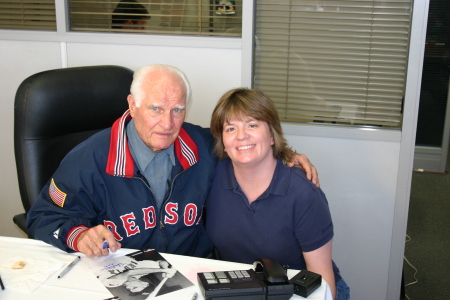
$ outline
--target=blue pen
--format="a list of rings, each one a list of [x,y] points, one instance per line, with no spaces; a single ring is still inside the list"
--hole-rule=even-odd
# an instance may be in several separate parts
[[[105,240],[103,243],[102,248],[105,249],[107,248],[109,244],[108,245],[108,241]],[[112,233],[113,231],[113,230],[110,226],[109,229]]]

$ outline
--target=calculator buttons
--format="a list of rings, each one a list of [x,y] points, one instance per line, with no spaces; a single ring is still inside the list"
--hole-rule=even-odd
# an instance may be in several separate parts
[[[238,271],[225,271],[211,272],[207,272],[203,273],[204,277],[206,280],[208,284],[218,284],[235,283],[243,281],[246,281],[251,277],[249,273],[245,270],[240,270]]]
[[[239,278],[243,278],[244,276],[241,271],[235,271],[236,276]]]

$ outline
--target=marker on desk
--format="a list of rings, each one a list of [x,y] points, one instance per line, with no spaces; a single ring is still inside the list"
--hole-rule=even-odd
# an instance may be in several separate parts
[[[0,276],[0,285],[3,291],[5,289],[4,285]]]
[[[76,256],[78,257],[74,259],[63,271],[59,274],[58,279],[63,277],[66,273],[70,271],[73,267],[80,259],[82,257],[78,256]]]
[[[196,300],[198,295],[197,292],[195,292],[192,297],[191,300]]]
[[[108,246],[109,245],[107,240],[104,240],[102,247],[104,249],[106,249]],[[110,226],[109,230],[112,232],[113,232],[113,230]]]

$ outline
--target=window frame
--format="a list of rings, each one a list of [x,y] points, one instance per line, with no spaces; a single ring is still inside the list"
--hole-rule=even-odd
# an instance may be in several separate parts
[[[70,30],[77,32],[81,31],[102,33],[142,33],[154,35],[162,34],[188,36],[239,37],[241,32],[237,30],[242,22],[242,0],[231,1],[233,9],[229,12],[221,14],[217,8],[227,6],[223,4],[213,3],[219,1],[205,0],[186,0],[182,1],[176,0],[157,1],[149,0],[123,0],[122,4],[117,0],[67,0]],[[121,29],[120,21],[131,9],[138,9],[134,13],[145,14],[128,18],[132,19],[142,17],[147,19],[144,26],[128,25]],[[116,16],[119,23],[113,23]],[[133,29],[134,26],[141,28],[139,30]],[[136,1],[131,3],[127,1]]]
[[[191,47],[230,49],[241,49],[241,44],[242,38],[234,37],[195,36],[150,34],[120,33],[104,33],[92,32],[70,31],[68,4],[68,0],[61,1],[55,0],[56,22],[56,31],[0,29],[0,38],[8,40],[20,40],[35,41],[58,42],[88,43],[101,44],[119,44],[128,45],[159,46]]]
[[[401,142],[402,138],[402,127],[398,128],[382,128],[362,127],[354,125],[343,125],[320,123],[301,123],[281,122],[283,129],[285,135],[324,137],[363,140],[385,141],[392,142]],[[254,86],[253,77],[254,52],[255,38],[254,39],[255,28],[256,0],[251,1],[246,1],[243,5],[242,38],[242,85],[251,88]],[[407,73],[405,88],[405,96],[407,91],[409,82]],[[403,114],[403,119],[407,118],[407,114]],[[408,59],[408,65],[411,60],[410,55]],[[410,89],[415,88],[410,85]]]

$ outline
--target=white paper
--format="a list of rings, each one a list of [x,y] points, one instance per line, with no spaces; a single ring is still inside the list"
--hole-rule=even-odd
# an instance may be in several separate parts
[[[0,272],[5,288],[10,289],[15,289],[28,292],[32,292],[47,280],[49,276],[58,270],[63,266],[63,262],[59,263],[43,260],[35,259],[28,257],[19,256],[11,258],[0,266]],[[25,267],[22,269],[12,269],[11,266],[18,261],[22,261],[26,263]]]
[[[118,296],[123,300],[141,300],[148,299],[167,294],[193,286],[192,282],[179,272],[162,256],[155,249],[146,249],[120,256],[104,257],[89,261],[89,267],[97,277],[114,296]]]

